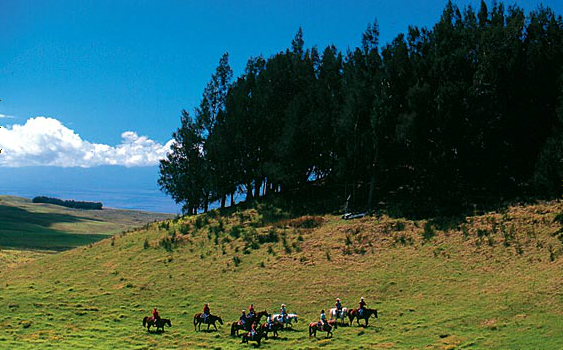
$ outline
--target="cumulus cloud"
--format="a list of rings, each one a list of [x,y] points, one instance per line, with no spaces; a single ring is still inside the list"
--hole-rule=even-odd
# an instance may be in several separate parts
[[[8,115],[0,113],[0,119],[14,119],[15,117],[16,116]]]
[[[73,130],[68,128],[56,119],[45,117],[36,117],[27,120],[23,125],[15,124],[11,126],[0,128],[0,149],[4,149],[0,155],[0,166],[14,167],[31,166],[89,167],[104,165],[119,165],[128,167],[149,166],[158,164],[159,160],[165,157],[173,142],[173,139],[163,145],[144,136],[140,136],[132,131],[127,131],[121,134],[122,139],[120,144],[113,146],[104,144],[92,143],[83,139]]]

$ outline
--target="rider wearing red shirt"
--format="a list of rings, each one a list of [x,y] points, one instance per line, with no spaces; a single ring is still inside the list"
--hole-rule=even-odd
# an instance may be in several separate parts
[[[161,318],[160,317],[158,311],[156,307],[155,306],[152,312],[153,318],[153,320],[157,320]]]

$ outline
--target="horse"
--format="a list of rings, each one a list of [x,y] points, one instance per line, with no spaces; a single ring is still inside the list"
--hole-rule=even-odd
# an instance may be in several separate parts
[[[244,324],[244,325],[239,323],[239,321],[236,321],[231,324],[231,336],[238,336],[239,334],[239,330],[243,330],[250,331],[250,326],[251,328],[252,323],[256,321],[259,325],[261,319],[264,315],[266,317],[270,316],[266,310],[256,313],[253,317],[247,318],[247,319]]]
[[[340,320],[342,326],[343,323],[344,325],[345,320],[348,315],[348,311],[346,307],[343,307],[339,313],[338,313],[336,308],[331,308],[330,311],[330,318],[331,320],[335,319]]]
[[[268,339],[268,332],[272,332],[274,337],[275,338],[279,336],[278,331],[284,329],[284,325],[282,322],[278,321],[274,321],[272,325],[271,326],[271,330],[268,323],[263,323],[260,328],[262,332],[264,335],[264,339]]]
[[[250,341],[256,341],[258,346],[260,346],[262,338],[264,337],[264,335],[260,329],[258,330],[257,330],[255,335],[252,337],[250,332],[247,332],[242,335],[242,339],[241,343],[247,343]]]
[[[319,325],[319,322],[313,322],[309,324],[309,337],[314,336],[316,339],[316,335],[317,331],[326,331],[327,333],[326,338],[332,337],[333,333],[332,332],[333,325],[332,327],[328,322],[323,325]],[[336,325],[335,320],[333,320],[334,324],[335,325]]]
[[[223,321],[222,321],[221,317],[214,315],[210,315],[207,317],[207,321],[204,322],[203,313],[196,313],[193,320],[194,326],[194,330],[200,330],[201,326],[202,323],[206,323],[208,326],[207,330],[209,330],[211,324],[212,325],[214,326],[215,330],[218,330],[216,324],[214,323],[218,322],[222,325],[223,325]]]
[[[163,333],[164,331],[164,326],[167,325],[171,328],[171,323],[170,319],[160,319],[154,320],[154,318],[152,317],[144,317],[143,320],[143,327],[147,326],[147,331],[150,331],[150,327],[152,326],[156,327],[157,332],[158,332],[160,328]]]
[[[366,322],[365,326],[367,327],[369,322],[369,319],[373,314],[375,318],[378,318],[377,309],[372,309],[364,308],[362,315],[359,314],[359,309],[352,309],[348,314],[349,319],[351,326],[355,317],[358,325],[359,326],[360,325],[359,320],[360,319],[364,319]]]
[[[293,320],[296,324],[298,321],[298,315],[293,313],[288,313],[290,314],[286,314],[285,321],[285,326],[289,326],[293,327],[292,321],[293,323]],[[282,322],[282,319],[281,314],[273,314],[273,318]]]

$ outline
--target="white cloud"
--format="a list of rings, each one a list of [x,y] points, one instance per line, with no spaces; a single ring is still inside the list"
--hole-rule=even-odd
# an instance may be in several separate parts
[[[15,117],[16,116],[1,114],[0,112],[0,119],[14,119]]]
[[[165,157],[174,140],[169,141],[164,145],[154,141],[145,136],[138,136],[134,131],[127,131],[121,134],[122,139],[121,143],[115,146],[93,143],[82,139],[79,135],[56,119],[45,117],[36,117],[27,120],[24,125],[15,124],[5,128],[0,128],[0,149],[4,149],[0,155],[0,166],[14,167],[31,166],[90,167],[104,165],[119,165],[128,167],[149,166],[158,164],[159,160]]]

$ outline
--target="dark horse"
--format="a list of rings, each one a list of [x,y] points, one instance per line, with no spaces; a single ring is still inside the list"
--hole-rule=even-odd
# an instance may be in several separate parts
[[[239,334],[239,330],[243,330],[250,331],[250,328],[253,322],[257,322],[259,324],[262,317],[267,317],[269,316],[268,312],[266,310],[258,312],[252,317],[250,318],[247,318],[244,325],[240,324],[238,320],[232,323],[231,328],[231,336],[238,336]]]
[[[247,343],[250,341],[256,341],[258,346],[260,346],[262,338],[265,337],[264,333],[259,329],[254,336],[255,337],[252,337],[250,332],[247,332],[242,335],[242,339],[241,343]]]
[[[355,317],[358,325],[359,326],[360,325],[359,321],[360,319],[364,319],[366,323],[365,326],[368,326],[369,320],[369,319],[373,314],[375,318],[378,318],[377,310],[375,309],[371,309],[365,308],[363,311],[362,315],[359,314],[359,309],[354,309],[350,310],[348,315],[350,322],[351,326]]]
[[[193,320],[194,326],[194,330],[200,330],[201,326],[202,323],[206,323],[208,326],[207,330],[209,330],[211,324],[212,325],[214,326],[215,330],[218,330],[216,324],[214,323],[219,322],[223,326],[223,322],[220,316],[210,315],[207,318],[206,322],[204,322],[203,313],[196,313]]]
[[[262,332],[264,335],[264,339],[268,339],[268,332],[272,332],[274,337],[275,338],[279,336],[278,333],[279,330],[283,330],[284,329],[284,325],[283,323],[278,321],[274,321],[271,326],[271,329],[268,323],[263,323],[260,328]]]
[[[325,325],[319,325],[319,323],[317,322],[313,322],[309,324],[309,337],[314,336],[316,339],[316,335],[317,331],[323,331],[327,332],[327,337],[326,335],[327,339],[330,335],[331,338],[333,334],[332,331],[333,326],[332,326],[328,323],[323,324]],[[336,324],[334,321],[334,325],[336,326]]]
[[[150,327],[152,326],[156,327],[157,333],[160,329],[163,333],[164,331],[164,326],[167,325],[171,328],[171,324],[170,319],[160,319],[154,320],[153,317],[144,317],[143,320],[143,327],[147,326],[147,331],[150,331]]]

